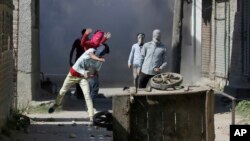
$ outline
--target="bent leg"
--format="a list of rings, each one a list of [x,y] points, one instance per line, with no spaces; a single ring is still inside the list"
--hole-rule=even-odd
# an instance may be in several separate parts
[[[83,93],[81,88],[79,84],[78,83],[74,86],[76,87],[75,96],[79,99],[84,99]]]
[[[79,78],[73,76],[69,73],[65,79],[63,85],[60,90],[58,95],[56,99],[56,103],[55,103],[57,106],[60,105],[65,94],[69,89],[71,86],[78,82],[79,82]]]

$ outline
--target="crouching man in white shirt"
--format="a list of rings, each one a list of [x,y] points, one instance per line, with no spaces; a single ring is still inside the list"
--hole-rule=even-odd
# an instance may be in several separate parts
[[[50,107],[48,111],[49,113],[53,113],[56,108],[61,105],[62,100],[64,96],[71,86],[72,86],[77,83],[79,84],[84,94],[84,96],[88,110],[88,112],[90,120],[90,124],[93,124],[93,120],[94,110],[93,103],[92,99],[90,95],[89,83],[87,79],[94,76],[100,69],[103,62],[105,62],[104,55],[109,53],[109,49],[107,46],[101,45],[96,49],[90,48],[83,54],[82,54],[71,68],[67,76],[64,81],[63,85],[61,88],[53,106]],[[98,56],[96,55],[94,54],[98,54]]]

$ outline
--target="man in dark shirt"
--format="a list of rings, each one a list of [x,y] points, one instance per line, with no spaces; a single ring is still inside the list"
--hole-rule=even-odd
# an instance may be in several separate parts
[[[75,62],[84,52],[84,50],[81,46],[81,39],[79,38],[77,38],[74,42],[72,46],[72,48],[70,52],[70,58],[69,62],[71,67],[72,67],[74,63],[72,62],[73,56],[74,51],[76,50]],[[76,84],[76,89],[75,94],[78,99],[82,99],[84,98],[82,90],[79,84]],[[86,30],[87,29],[83,29],[81,33],[82,35],[83,36]]]

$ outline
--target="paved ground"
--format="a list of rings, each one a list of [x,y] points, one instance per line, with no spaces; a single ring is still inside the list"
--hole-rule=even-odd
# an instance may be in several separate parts
[[[11,138],[8,140],[13,141],[56,141],[54,140],[61,141],[112,141],[112,132],[105,130],[107,129],[101,128],[94,128],[96,127],[86,125],[86,122],[77,122],[73,124],[71,123],[73,122],[35,122],[28,128],[28,132],[26,134],[22,131],[13,131],[12,134]]]
[[[51,114],[43,113],[44,114],[32,113],[27,115],[33,120],[27,130],[15,131],[14,129],[8,137],[1,136],[0,141],[56,141],[54,140],[63,141],[112,141],[112,132],[108,131],[104,128],[99,128],[91,126],[87,126],[88,122],[88,117],[86,111],[86,107],[83,101],[75,98],[75,96],[68,94],[65,98],[62,109],[62,111]],[[223,97],[216,96],[215,124],[215,131],[216,137],[215,141],[229,141],[229,126],[231,122],[230,101],[225,101]],[[97,98],[95,106],[97,111],[101,111],[108,110],[112,112],[112,98]],[[50,98],[46,97],[46,101],[43,100],[34,102],[33,105],[44,103],[49,103]],[[236,116],[236,123],[241,123],[242,125],[243,118],[239,116]],[[102,89],[99,93],[109,93],[109,89]]]
[[[30,125],[27,130],[18,130],[20,131],[15,130],[11,131],[9,137],[1,136],[0,141],[56,141],[54,140],[63,141],[112,141],[112,132],[107,130],[103,128],[93,126],[89,126],[89,120],[84,101],[76,98],[77,97],[67,94],[64,99],[62,109],[58,111],[56,111],[52,114],[44,113],[30,113],[26,115],[32,120]],[[106,98],[100,97],[95,100],[96,111],[104,111],[112,109],[112,98]],[[34,105],[39,105],[43,103],[47,104],[52,102],[46,96],[46,101],[38,101],[31,103]]]

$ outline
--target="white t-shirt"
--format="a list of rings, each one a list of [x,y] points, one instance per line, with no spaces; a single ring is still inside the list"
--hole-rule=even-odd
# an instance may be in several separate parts
[[[93,55],[96,50],[92,48],[91,48],[86,51],[80,56],[72,67],[74,70],[82,75],[84,75],[86,73],[90,73],[90,74],[100,70],[102,63],[102,62],[95,60],[91,59],[89,53],[93,53]]]

